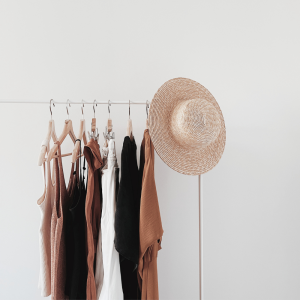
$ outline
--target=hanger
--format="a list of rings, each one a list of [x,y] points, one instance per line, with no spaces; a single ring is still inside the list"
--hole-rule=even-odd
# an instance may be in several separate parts
[[[88,144],[87,143],[86,132],[85,125],[84,112],[83,114],[84,101],[82,100],[83,105],[82,106],[81,108],[82,112],[82,118],[80,121],[80,125],[78,137],[75,143],[74,149],[72,155],[72,163],[75,163],[77,159],[78,154],[80,146],[80,141],[78,141],[83,139],[84,145]]]
[[[113,131],[112,133],[113,124],[112,126],[112,121],[110,117],[110,109],[111,103],[109,99],[108,103],[108,107],[109,117],[107,122],[107,126],[105,128],[105,132],[103,132],[103,134],[105,141],[104,146],[107,147],[108,147],[108,145],[107,140],[114,139],[115,137],[115,135]]]
[[[93,107],[94,114],[94,118],[92,118],[91,128],[91,132],[94,133],[96,129],[96,125],[95,110],[95,103],[97,107],[97,105],[96,100],[94,100]]]
[[[130,99],[129,101],[129,118],[127,124],[127,126],[126,135],[129,136],[131,141],[133,140],[132,125],[132,121],[130,117]]]
[[[107,132],[112,132],[113,125],[112,124],[112,119],[110,117],[110,110],[111,102],[109,99],[108,103],[108,107],[109,117],[107,123]]]
[[[94,117],[93,119],[92,117],[91,130],[91,134],[88,132],[89,139],[93,139],[92,138],[97,141],[98,141],[99,137],[98,130],[98,128],[96,128],[96,124],[95,111],[95,103],[97,107],[97,103],[95,99],[94,101],[93,105]]]
[[[65,120],[65,125],[62,133],[58,139],[59,143],[62,144],[68,134],[70,137],[75,145],[76,137],[73,130],[72,122],[69,118],[68,103],[70,108],[71,107],[70,102],[70,100],[67,100],[67,104],[66,108],[68,116],[68,118],[69,119]],[[58,149],[58,145],[56,144],[55,143],[48,154],[47,161],[51,161],[52,159],[53,158],[58,156],[55,156],[55,155]],[[65,154],[61,155],[61,157],[68,156],[72,154],[73,153],[67,153],[69,154]]]
[[[146,129],[149,129],[148,120],[148,113],[150,105],[148,99],[146,102],[146,112],[147,116],[146,121]]]
[[[49,122],[48,129],[46,137],[43,142],[39,156],[38,162],[38,166],[41,166],[45,160],[45,156],[46,152],[50,150],[49,148],[49,143],[52,136],[52,139],[55,143],[57,140],[57,138],[55,130],[54,120],[52,120],[52,112],[51,105],[52,103],[55,108],[55,105],[53,101],[53,99],[51,99],[50,102],[50,107],[49,105],[51,115],[51,119]],[[48,146],[46,146],[47,144]]]

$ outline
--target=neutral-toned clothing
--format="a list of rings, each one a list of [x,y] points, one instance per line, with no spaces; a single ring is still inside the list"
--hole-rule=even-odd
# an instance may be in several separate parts
[[[85,201],[86,191],[84,179],[84,171],[81,170],[81,163],[79,158],[76,163],[76,177],[75,184],[72,184],[73,195],[71,199],[71,204],[69,208],[68,215],[66,235],[66,251],[67,267],[66,294],[71,300],[80,299],[86,299],[87,266],[86,253],[86,229],[85,206]],[[85,169],[85,159],[82,167]]]
[[[157,256],[158,252],[161,248],[160,244],[162,239],[163,231],[157,194],[154,175],[154,148],[148,130],[145,130],[144,137],[141,148],[141,155],[145,155],[141,159],[141,167],[143,167],[142,187],[140,209],[140,225],[139,227],[140,243],[138,273],[139,284],[141,291],[141,300],[159,300],[157,267]]]
[[[99,299],[103,284],[104,274],[103,263],[102,244],[102,238],[101,229],[99,232],[98,239],[97,250],[96,257],[95,272],[95,276],[96,294],[96,299]]]
[[[91,139],[84,148],[84,155],[88,164],[88,178],[86,199],[85,210],[87,230],[87,275],[86,296],[87,300],[96,300],[96,287],[95,280],[94,267],[96,256],[99,232],[100,231],[101,213],[101,196],[99,180],[100,173],[99,169],[101,168],[103,163],[102,161],[98,142],[93,139]]]
[[[70,203],[70,198],[68,190],[72,188],[72,182],[74,167],[72,163],[72,167],[67,191],[65,183],[63,168],[62,164],[60,144],[57,140],[58,150],[58,158],[54,158],[54,165],[56,182],[55,189],[55,199],[53,207],[51,222],[51,292],[52,300],[57,300],[68,299],[65,294],[66,274],[66,259],[65,236],[64,229],[66,222],[65,216]]]
[[[123,295],[120,270],[119,255],[115,248],[114,243],[115,233],[114,226],[116,203],[116,197],[118,189],[119,171],[116,158],[115,145],[115,140],[110,140],[108,145],[109,151],[107,161],[107,168],[102,171],[102,184],[103,202],[101,222],[102,253],[103,255],[103,265],[104,273],[103,284],[99,299],[102,300],[123,300]]]
[[[96,295],[96,299],[99,299],[103,284],[104,273],[103,266],[102,244],[102,239],[101,230],[99,230],[97,246],[96,254],[95,269],[95,275]],[[99,180],[100,192],[102,196],[102,185],[101,183],[102,175],[100,172]],[[103,158],[103,164],[104,164],[104,157]],[[101,208],[101,214],[102,212],[102,206]],[[102,164],[102,168],[105,166],[103,165]]]
[[[138,299],[137,267],[139,259],[139,223],[140,201],[140,194],[141,192],[139,180],[139,172],[137,164],[136,149],[137,149],[134,137],[132,141],[128,135],[124,139],[121,157],[121,177],[117,200],[115,218],[115,247],[120,255],[120,261],[122,284],[123,291],[125,300],[129,299],[131,300]]]
[[[39,283],[38,287],[41,291],[41,297],[48,297],[51,293],[51,221],[52,211],[55,193],[55,183],[52,182],[51,175],[50,162],[44,162],[42,166],[42,171],[45,185],[44,192],[37,202],[41,215],[41,219],[39,231],[40,264]]]
[[[72,179],[71,182],[70,188],[68,188],[69,199],[68,206],[64,212],[64,227],[63,227],[65,239],[66,263],[66,273],[65,294],[66,296],[70,296],[71,289],[70,288],[71,284],[71,280],[73,272],[73,266],[74,250],[72,226],[72,217],[70,213],[69,209],[72,205],[74,200],[74,196],[76,193],[77,187],[78,189],[79,176],[77,176],[78,172],[78,163],[76,163],[76,171],[71,174]]]

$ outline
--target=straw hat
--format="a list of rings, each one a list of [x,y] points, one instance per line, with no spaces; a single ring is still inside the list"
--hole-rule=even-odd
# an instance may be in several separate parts
[[[223,116],[219,106],[212,94],[202,85],[190,79],[182,78],[176,78],[168,81],[161,86],[155,95],[151,103],[149,114],[149,132],[156,151],[161,158],[169,167],[178,172],[189,175],[199,175],[207,172],[217,165],[224,151],[226,136],[226,131]]]

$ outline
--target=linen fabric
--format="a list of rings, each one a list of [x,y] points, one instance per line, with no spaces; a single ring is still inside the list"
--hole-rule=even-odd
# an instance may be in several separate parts
[[[124,299],[138,299],[137,265],[139,258],[139,227],[140,195],[139,172],[137,164],[136,151],[137,147],[134,138],[132,141],[128,135],[124,139],[121,157],[121,177],[116,206],[115,221],[115,247],[120,255],[120,261],[122,284],[124,296]]]
[[[40,265],[39,282],[38,286],[41,291],[41,297],[48,297],[51,293],[51,221],[52,211],[55,193],[55,183],[52,182],[51,175],[50,162],[44,162],[42,166],[42,172],[44,180],[44,192],[42,196],[38,199],[37,204],[40,210],[41,216],[40,226],[39,231],[39,239],[40,261]]]
[[[119,255],[115,248],[114,243],[115,232],[114,227],[116,203],[116,198],[118,190],[119,170],[116,158],[115,147],[115,140],[110,140],[108,145],[109,151],[107,161],[107,168],[102,171],[102,182],[103,202],[101,222],[101,235],[102,243],[103,265],[104,273],[103,284],[99,299],[102,300],[123,300],[123,295],[120,270]]]
[[[58,158],[54,158],[55,175],[56,179],[55,192],[55,199],[53,207],[51,222],[51,296],[52,300],[68,299],[65,294],[66,272],[66,259],[65,236],[65,231],[67,216],[66,212],[70,203],[70,198],[69,193],[72,186],[72,177],[74,169],[74,163],[72,165],[68,187],[68,189],[66,188],[61,157],[60,142],[55,142],[58,146]]]
[[[87,273],[86,296],[87,300],[96,300],[96,288],[94,271],[95,255],[97,251],[98,237],[100,229],[101,215],[101,196],[99,182],[99,177],[100,175],[99,170],[102,166],[103,162],[102,161],[98,142],[92,139],[84,146],[84,155],[88,164],[88,179],[86,199],[85,207],[85,211],[87,231]]]
[[[140,223],[139,230],[140,240],[139,257],[138,274],[139,286],[141,290],[141,300],[155,300],[159,299],[157,265],[157,258],[158,252],[161,248],[161,242],[163,231],[157,194],[154,175],[154,147],[150,138],[149,131],[145,130],[141,148],[141,155],[145,156],[141,158],[143,170],[142,185],[140,209]]]

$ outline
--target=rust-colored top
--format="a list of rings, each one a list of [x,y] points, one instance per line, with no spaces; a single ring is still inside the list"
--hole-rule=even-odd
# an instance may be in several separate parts
[[[52,300],[68,299],[65,293],[66,271],[66,252],[65,245],[64,222],[65,224],[64,214],[69,207],[70,201],[70,191],[74,183],[72,179],[76,179],[73,175],[74,168],[74,164],[72,164],[68,189],[66,188],[62,164],[60,144],[57,140],[58,148],[58,158],[54,158],[54,166],[56,179],[54,204],[53,206],[51,222],[51,296]]]
[[[87,265],[88,271],[86,293],[86,300],[96,300],[96,288],[94,274],[94,265],[96,250],[97,250],[98,236],[100,228],[101,216],[102,205],[101,201],[100,184],[100,169],[103,164],[99,148],[99,144],[93,139],[91,139],[84,148],[84,155],[87,161],[88,165],[88,179],[86,199],[85,210],[87,229]]]
[[[141,299],[144,300],[159,300],[157,269],[157,256],[158,252],[161,248],[160,245],[163,233],[163,231],[161,219],[157,194],[154,175],[154,147],[150,138],[149,131],[145,129],[144,136],[141,148],[141,152],[145,160],[142,181],[142,187],[140,209],[140,222],[139,226],[140,242],[138,274],[139,285],[141,290]]]

